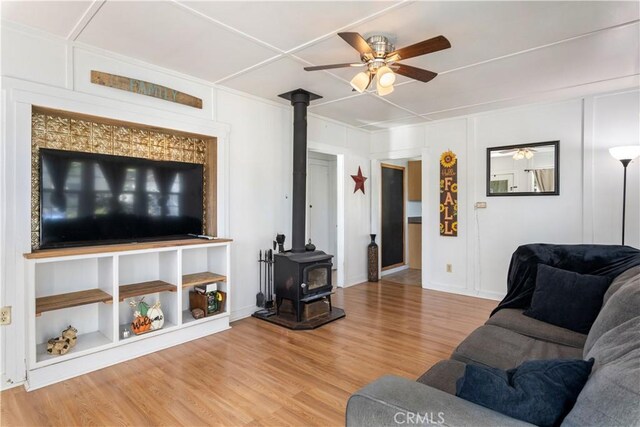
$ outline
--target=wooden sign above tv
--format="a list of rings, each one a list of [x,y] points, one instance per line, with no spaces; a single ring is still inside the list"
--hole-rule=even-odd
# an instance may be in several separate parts
[[[111,74],[94,70],[91,70],[91,82],[100,85],[110,87],[135,93],[149,96],[181,104],[200,109],[202,109],[202,99],[184,93],[167,87],[141,80]]]

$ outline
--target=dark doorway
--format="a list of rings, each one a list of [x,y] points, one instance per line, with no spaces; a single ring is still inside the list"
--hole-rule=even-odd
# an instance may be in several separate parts
[[[405,243],[404,220],[404,180],[405,168],[401,166],[382,164],[381,175],[381,202],[382,206],[381,215],[381,262],[382,270],[389,269],[405,265]]]

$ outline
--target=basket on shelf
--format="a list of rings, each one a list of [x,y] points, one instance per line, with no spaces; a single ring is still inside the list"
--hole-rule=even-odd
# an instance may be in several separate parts
[[[197,309],[202,309],[206,317],[219,314],[225,311],[226,297],[226,292],[217,290],[204,294],[194,291],[189,291],[189,307],[190,311]]]

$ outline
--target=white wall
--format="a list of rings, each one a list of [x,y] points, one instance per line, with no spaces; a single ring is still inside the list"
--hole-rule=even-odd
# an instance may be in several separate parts
[[[338,183],[338,191],[343,193],[342,200],[338,200],[338,236],[343,235],[343,242],[338,241],[338,247],[336,260],[345,259],[342,268],[338,265],[338,284],[347,287],[367,280],[366,248],[369,242],[370,225],[371,179],[365,181],[365,195],[360,191],[353,193],[354,183],[350,175],[356,175],[360,166],[364,176],[370,178],[370,167],[369,156],[370,136],[368,132],[345,126],[336,122],[310,114],[308,118],[308,143],[309,149],[320,153],[333,154],[337,156],[337,168],[344,171],[342,179]],[[340,212],[344,212],[342,219]]]
[[[233,238],[232,259],[233,296],[231,311],[232,320],[249,315],[255,310],[255,295],[258,290],[258,250],[269,247],[277,232],[284,232],[291,242],[292,111],[291,107],[222,88],[198,79],[12,24],[2,24],[2,141],[0,152],[0,229],[2,244],[0,255],[1,305],[13,306],[13,323],[0,329],[0,343],[2,350],[2,388],[24,380],[25,316],[23,253],[30,250],[29,232],[30,146],[30,108],[32,104],[157,126],[216,136],[219,142],[219,235]],[[368,175],[369,133],[309,114],[309,146],[338,156],[345,171],[342,187],[350,188],[351,175],[361,166],[364,174]],[[346,212],[341,225],[345,235],[343,252],[345,268],[341,284],[348,285],[363,281],[366,276],[366,248],[369,230],[369,195],[353,194],[347,191],[341,205]],[[165,85],[203,99],[203,109],[199,110],[174,103],[91,84],[89,78],[92,69],[128,76]]]
[[[611,147],[625,145],[638,145],[640,141],[640,91],[633,91],[620,94],[596,96],[589,105],[594,108],[588,111],[593,124],[593,154],[587,166],[591,169],[585,171],[591,180],[593,188],[592,198],[588,200],[592,205],[593,218],[592,237],[593,242],[619,244],[621,237],[621,230],[623,169],[621,163],[613,158],[607,150]],[[636,159],[627,169],[627,193],[626,244],[640,248],[640,159]]]
[[[622,166],[608,154],[610,146],[639,144],[640,93],[637,89],[624,92],[606,94],[559,102],[531,105],[379,132],[372,134],[371,154],[374,159],[395,158],[423,152],[423,287],[499,299],[505,294],[507,269],[511,254],[521,244],[538,242],[559,243],[620,243],[622,184]],[[486,197],[486,147],[544,141],[560,140],[560,196]],[[439,154],[450,148],[458,155],[459,209],[459,229],[457,237],[442,237],[438,232],[439,168]],[[626,235],[626,245],[640,247],[639,179],[640,161],[636,160],[629,166]],[[474,202],[487,201],[487,209],[474,209]],[[446,264],[452,264],[453,272],[446,273]]]

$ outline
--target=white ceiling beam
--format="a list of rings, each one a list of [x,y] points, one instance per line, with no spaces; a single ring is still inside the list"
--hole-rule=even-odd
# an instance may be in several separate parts
[[[67,40],[76,41],[79,36],[106,2],[106,0],[94,0],[91,4],[87,9],[83,15],[78,21],[67,36]]]

